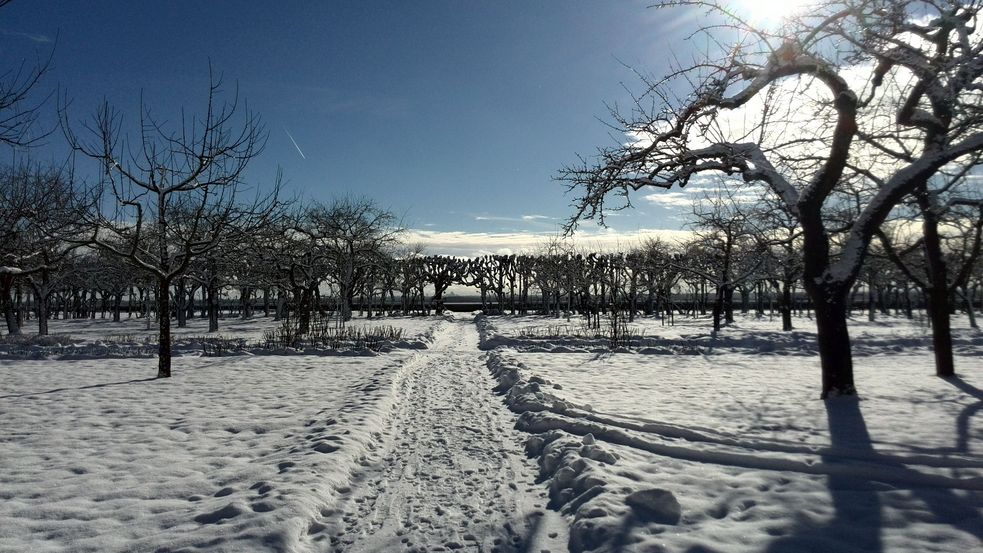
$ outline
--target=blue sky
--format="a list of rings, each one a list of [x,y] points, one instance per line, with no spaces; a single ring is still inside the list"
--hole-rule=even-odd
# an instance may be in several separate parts
[[[626,103],[629,98],[621,83],[637,91],[642,85],[626,64],[655,75],[665,70],[667,52],[685,53],[690,47],[681,40],[693,27],[679,24],[680,13],[646,8],[652,2],[293,2],[173,1],[169,2],[16,0],[0,12],[0,49],[7,62],[54,52],[53,69],[43,84],[64,90],[72,100],[71,113],[77,119],[92,113],[104,97],[135,121],[140,91],[158,115],[176,119],[182,106],[193,112],[204,106],[209,61],[262,118],[269,132],[269,146],[249,171],[253,182],[268,181],[280,165],[291,191],[319,201],[346,194],[367,195],[402,216],[407,227],[435,232],[516,234],[552,231],[571,210],[562,185],[551,180],[558,168],[610,141],[605,103]],[[639,228],[678,228],[682,221],[667,209],[643,202],[636,211],[609,220],[615,229],[626,233]],[[54,134],[34,156],[59,156],[61,135]]]

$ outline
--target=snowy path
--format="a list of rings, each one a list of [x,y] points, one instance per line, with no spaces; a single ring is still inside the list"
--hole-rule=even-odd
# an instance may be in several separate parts
[[[310,543],[312,551],[524,551],[564,551],[567,537],[565,523],[556,513],[546,510],[544,486],[535,484],[536,465],[522,454],[523,433],[514,430],[515,417],[491,391],[494,385],[485,365],[485,356],[478,349],[478,333],[472,321],[450,321],[431,348],[406,368],[396,388],[395,404],[386,445],[363,473],[357,475],[342,509],[313,524],[312,532],[323,537]]]

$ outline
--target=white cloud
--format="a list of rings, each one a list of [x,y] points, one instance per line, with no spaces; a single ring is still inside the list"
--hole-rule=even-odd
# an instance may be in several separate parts
[[[534,253],[539,250],[552,238],[556,237],[556,233],[492,233],[453,231],[438,231],[422,229],[408,229],[403,237],[408,244],[422,244],[425,248],[425,254],[467,257],[496,254]],[[568,240],[572,246],[579,249],[600,250],[628,249],[649,238],[660,238],[670,242],[674,242],[687,239],[692,236],[692,232],[684,230],[652,229],[641,229],[630,231],[621,231],[608,228],[576,231]]]
[[[679,192],[674,191],[670,192],[657,192],[643,196],[644,200],[652,204],[670,208],[687,207],[692,206],[695,199],[691,194],[684,192]]]
[[[707,196],[711,197],[719,191],[729,195],[736,203],[752,203],[759,200],[761,186],[748,184],[738,180],[717,175],[698,175],[691,180],[690,184],[682,188],[675,188],[671,190],[661,190],[642,196],[643,201],[669,209],[688,208],[692,207],[696,201],[700,200]]]

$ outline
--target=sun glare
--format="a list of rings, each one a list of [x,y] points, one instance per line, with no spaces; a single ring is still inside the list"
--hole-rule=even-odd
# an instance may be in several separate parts
[[[808,11],[813,4],[814,6],[814,0],[739,0],[739,4],[744,12],[749,15],[753,22],[770,23],[778,23],[787,17]]]

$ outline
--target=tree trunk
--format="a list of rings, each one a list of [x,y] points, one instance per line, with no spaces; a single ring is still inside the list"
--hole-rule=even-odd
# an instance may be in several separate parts
[[[876,322],[875,289],[871,278],[869,278],[867,283],[868,289],[868,300],[867,304],[868,312],[868,322]]]
[[[207,285],[207,301],[206,299],[208,318],[208,332],[217,332],[219,327],[218,319],[219,317],[219,309],[218,288],[212,284]]]
[[[916,195],[923,219],[923,243],[929,289],[924,291],[926,296],[928,309],[933,333],[933,348],[936,366],[936,376],[946,377],[955,375],[949,314],[951,308],[947,270],[938,229],[938,216],[932,195],[927,192],[923,186]]]
[[[714,302],[712,308],[713,329],[715,332],[721,330],[721,319],[723,308],[725,292],[723,287],[718,287]]]
[[[821,363],[822,381],[822,389],[821,398],[842,395],[855,395],[856,391],[854,383],[851,347],[847,323],[847,301],[849,288],[839,290],[829,286],[813,286],[808,288],[813,301],[818,333],[818,343]]]
[[[185,319],[188,320],[195,318],[195,298],[197,294],[198,286],[194,285],[187,291],[186,298],[187,298],[185,310]]]
[[[276,305],[274,315],[274,321],[280,321],[285,315],[287,308],[287,303],[285,293],[281,290],[277,292]]]
[[[967,287],[963,286],[961,289],[960,294],[964,301],[970,327],[974,329],[979,328],[976,319],[974,311],[974,306],[972,300],[972,296]]]
[[[309,334],[310,330],[310,324],[313,299],[313,291],[309,289],[303,289],[299,297],[298,306],[298,334],[303,335]]]
[[[157,378],[167,378],[171,377],[171,343],[170,320],[170,282],[164,279],[159,279],[158,304],[159,342],[158,353],[159,357],[158,372]]]
[[[782,325],[783,331],[789,331],[793,330],[792,315],[792,283],[786,280],[782,282],[782,286],[781,291],[782,295],[781,306]]]
[[[187,294],[187,289],[184,278],[179,279],[175,294],[176,296],[176,308],[177,324],[179,328],[183,328],[187,326],[186,300]]]
[[[113,294],[113,304],[112,308],[113,316],[113,321],[118,323],[121,319],[121,306],[123,294],[122,292],[118,292]]]
[[[733,303],[734,287],[729,284],[724,289],[724,295],[723,302],[725,321],[729,325],[734,323],[734,301]]]
[[[240,318],[244,320],[250,318],[252,315],[252,294],[253,290],[252,287],[246,286],[240,287],[240,297],[241,309]]]
[[[2,307],[9,335],[19,335],[21,331],[14,307],[14,303],[11,296],[11,291],[13,287],[13,275],[4,274],[0,276],[0,303]]]
[[[937,376],[942,377],[955,376],[955,371],[952,344],[950,316],[949,312],[950,306],[949,295],[945,286],[934,285],[927,291],[928,308],[932,329],[933,349]]]

